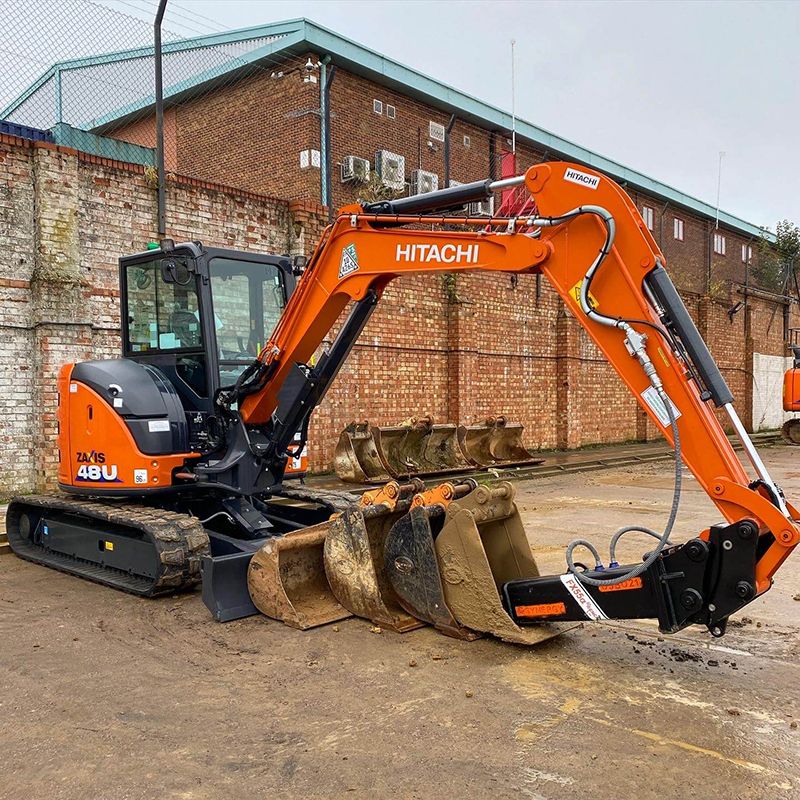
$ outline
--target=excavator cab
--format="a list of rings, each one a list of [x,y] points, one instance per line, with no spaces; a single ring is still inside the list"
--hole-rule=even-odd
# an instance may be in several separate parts
[[[144,364],[152,364],[165,373],[176,388],[187,410],[211,413],[214,395],[220,387],[233,384],[246,366],[256,359],[275,326],[295,286],[296,279],[290,258],[199,246],[196,242],[174,246],[166,241],[160,248],[120,258],[121,309],[124,358]]]

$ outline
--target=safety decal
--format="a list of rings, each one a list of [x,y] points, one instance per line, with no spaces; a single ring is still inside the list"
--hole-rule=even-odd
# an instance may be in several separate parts
[[[570,573],[560,575],[560,580],[590,620],[608,619],[604,611],[600,607],[581,584],[577,577]]]
[[[670,426],[670,421],[668,413],[660,394],[652,385],[642,392],[642,397],[648,406],[664,427]],[[668,397],[675,421],[681,416],[681,412]]]
[[[565,171],[564,180],[572,182],[593,190],[596,190],[600,181],[600,177],[587,174],[572,168],[570,168]]]
[[[350,243],[342,251],[338,276],[341,279],[350,274],[358,270],[359,266],[355,244]]]
[[[583,279],[580,279],[569,291],[570,296],[572,296],[576,303],[580,306],[580,296]],[[594,295],[590,291],[588,294],[588,300],[590,308],[594,309],[598,307],[599,303]]]
[[[547,603],[516,606],[514,610],[517,617],[526,618],[532,618],[562,615],[566,613],[566,607],[564,603],[560,602]]]

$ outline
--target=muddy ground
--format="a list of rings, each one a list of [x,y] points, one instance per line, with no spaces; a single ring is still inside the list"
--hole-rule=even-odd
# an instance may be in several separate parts
[[[393,797],[502,798],[800,798],[800,707],[799,581],[796,554],[782,570],[774,590],[750,605],[721,641],[697,630],[663,638],[650,623],[584,626],[532,651],[487,639],[463,644],[426,629],[402,635],[370,632],[370,624],[356,619],[302,633],[260,617],[222,625],[212,622],[197,595],[146,602],[4,556],[0,563],[0,798],[96,799]],[[605,545],[616,526],[638,521],[659,528],[667,514],[672,493],[669,463],[522,482],[517,499],[543,569],[561,572],[565,542],[583,534]],[[687,539],[718,518],[714,507],[689,479],[677,530]],[[763,454],[790,498],[800,498],[800,450],[774,446]],[[636,558],[647,545],[637,540],[622,554]]]

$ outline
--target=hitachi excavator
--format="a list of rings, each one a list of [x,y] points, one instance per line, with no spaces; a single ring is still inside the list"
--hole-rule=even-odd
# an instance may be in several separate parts
[[[24,558],[145,597],[180,591],[202,582],[203,598],[217,619],[228,620],[259,610],[302,628],[355,613],[402,631],[426,623],[464,640],[486,633],[531,644],[558,632],[561,622],[652,617],[666,633],[699,624],[721,637],[729,617],[769,589],[776,571],[800,541],[800,515],[773,480],[735,412],[732,395],[667,274],[663,256],[627,194],[611,179],[585,167],[559,162],[535,165],[520,177],[481,181],[407,198],[344,207],[323,235],[295,286],[295,269],[288,259],[250,256],[173,242],[121,260],[123,358],[65,365],[59,377],[59,484],[63,495],[14,498],[6,515],[9,543]],[[564,574],[540,576],[507,483],[480,485],[471,480],[432,486],[391,483],[358,495],[289,485],[285,469],[304,447],[310,419],[392,279],[410,274],[478,271],[544,275],[675,450],[675,498],[663,532],[630,525],[613,534],[608,560],[591,541],[576,539],[566,549]],[[720,520],[672,543],[684,463],[718,509]],[[525,187],[532,199],[530,214],[520,218],[470,218],[462,209],[509,187]],[[619,565],[614,554],[621,536],[637,531],[653,539],[641,562]],[[750,477],[724,434],[714,409],[724,411],[755,473]],[[347,306],[350,310],[332,343],[318,359],[315,354]],[[577,549],[590,553],[590,564],[576,561]],[[237,313],[248,321],[243,329],[232,321]]]

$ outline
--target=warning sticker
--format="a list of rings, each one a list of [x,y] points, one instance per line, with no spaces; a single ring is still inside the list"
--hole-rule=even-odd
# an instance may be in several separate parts
[[[338,276],[340,279],[358,270],[359,266],[355,245],[351,243],[345,247],[342,251]]]
[[[583,280],[579,280],[568,292],[572,296],[576,303],[580,306],[580,294]],[[588,300],[591,308],[594,309],[598,307],[599,303],[590,291],[588,294]]]
[[[648,406],[663,426],[667,428],[670,424],[669,416],[661,397],[656,389],[651,386],[642,392],[642,397]],[[677,420],[681,415],[681,413],[671,400],[669,400],[674,417]]]

